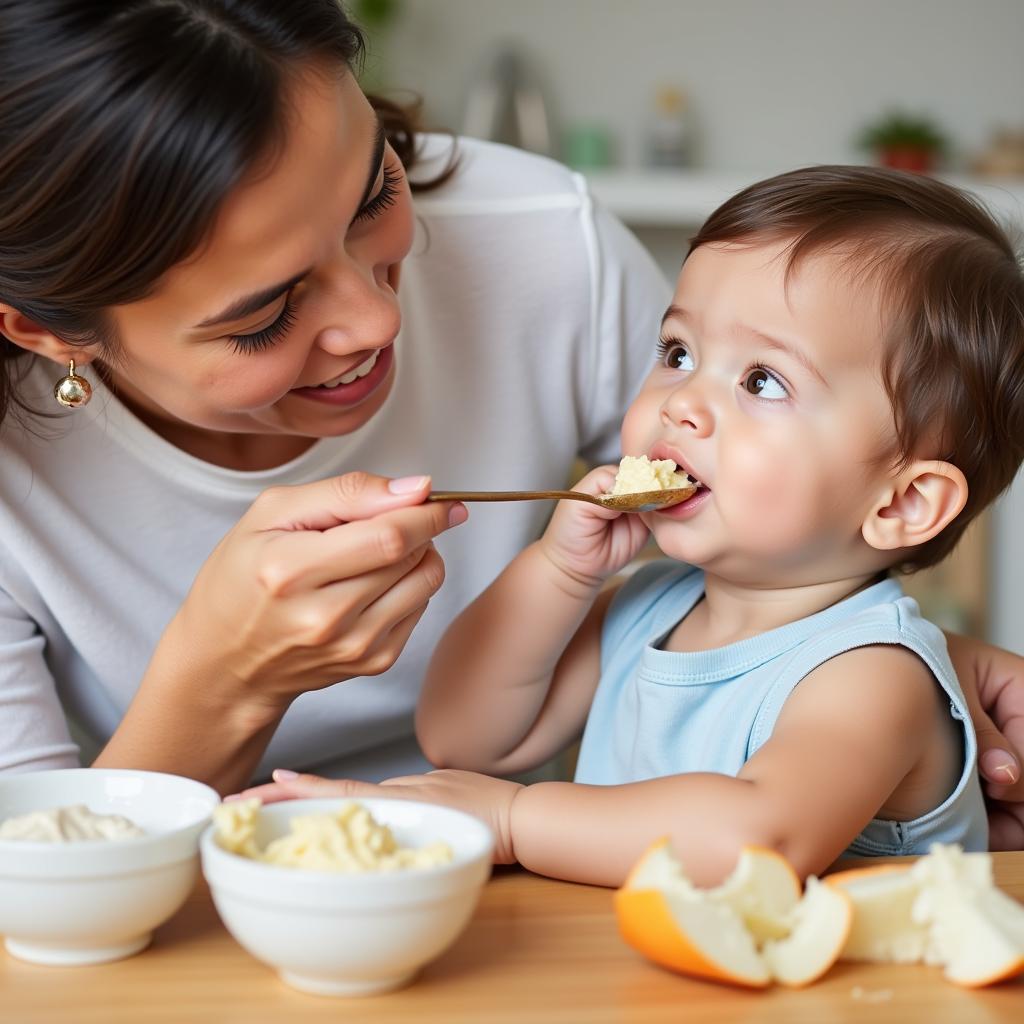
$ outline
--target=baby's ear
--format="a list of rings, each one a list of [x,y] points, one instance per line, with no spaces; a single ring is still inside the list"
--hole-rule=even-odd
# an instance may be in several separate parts
[[[938,535],[963,509],[968,497],[968,485],[963,473],[950,463],[939,461],[915,461],[893,480],[870,509],[862,525],[862,535],[869,545],[878,550],[894,550],[922,545]]]

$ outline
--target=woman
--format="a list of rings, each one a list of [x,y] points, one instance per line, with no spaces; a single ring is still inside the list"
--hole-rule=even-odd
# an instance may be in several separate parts
[[[24,770],[77,763],[65,713],[101,748],[95,764],[177,771],[233,791],[277,763],[315,768],[322,774],[374,778],[423,768],[410,723],[424,663],[442,628],[538,530],[548,510],[530,503],[476,511],[469,527],[461,506],[423,503],[431,484],[485,488],[560,486],[574,456],[614,459],[619,415],[648,368],[657,329],[647,312],[667,302],[667,287],[639,246],[615,221],[593,208],[582,182],[555,164],[499,147],[465,142],[453,169],[445,140],[416,141],[394,108],[366,100],[353,77],[363,40],[334,0],[141,0],[87,4],[70,0],[0,0],[0,310],[5,388],[0,494],[4,518],[0,573],[0,767]],[[964,640],[964,657],[1020,668],[1010,657]],[[439,184],[413,206],[406,174]],[[54,419],[53,388],[66,400],[92,399]]]

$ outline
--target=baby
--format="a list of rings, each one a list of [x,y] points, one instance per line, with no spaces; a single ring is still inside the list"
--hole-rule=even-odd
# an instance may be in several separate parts
[[[452,625],[433,658],[417,716],[417,734],[429,760],[452,769],[374,786],[276,773],[276,784],[249,791],[268,800],[301,795],[390,795],[444,802],[482,816],[498,835],[497,858],[563,879],[617,886],[648,843],[667,833],[692,879],[712,885],[730,871],[743,844],[759,844],[781,851],[801,874],[819,873],[841,855],[919,854],[937,840],[986,849],[986,816],[976,770],[976,737],[940,631],[924,619],[890,572],[931,566],[949,554],[968,523],[1011,482],[1024,456],[1024,281],[1011,244],[992,218],[964,193],[926,177],[860,167],[815,167],[754,184],[719,207],[693,240],[662,326],[655,365],[622,424],[622,451],[670,461],[701,484],[691,499],[661,512],[631,516],[572,501],[558,506],[548,528]],[[522,785],[503,778],[547,762],[583,734],[574,781]],[[668,559],[646,564],[616,587],[605,583],[637,556],[650,534]],[[583,478],[578,490],[609,491],[614,473],[605,466]]]

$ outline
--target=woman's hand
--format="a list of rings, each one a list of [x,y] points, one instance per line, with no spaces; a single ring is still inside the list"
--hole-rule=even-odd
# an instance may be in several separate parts
[[[173,659],[199,673],[205,687],[219,687],[221,698],[284,710],[297,695],[352,677],[382,673],[395,662],[430,599],[444,581],[443,563],[431,543],[436,535],[466,519],[465,506],[423,502],[429,490],[428,477],[392,480],[355,472],[304,486],[274,488],[263,493],[213,552],[199,572],[187,598],[162,639],[155,660]]]
[[[636,556],[649,536],[649,531],[639,515],[617,512],[588,503],[569,500],[560,502],[539,544],[541,549],[552,563],[571,578],[592,586],[600,584],[619,570]],[[610,490],[614,482],[615,472],[613,467],[597,467],[585,476],[573,489],[597,496]]]
[[[248,789],[228,799],[258,798],[264,803],[300,798],[318,798],[333,797],[357,799],[374,797],[422,801],[439,804],[464,811],[484,821],[495,835],[494,863],[515,863],[511,832],[511,810],[514,799],[523,785],[473,772],[445,769],[424,774],[389,779],[379,785],[353,780],[335,780],[279,769],[273,773],[273,782]]]
[[[949,633],[947,637],[950,656],[965,694],[978,737],[980,774],[984,780],[990,820],[990,847],[994,850],[1024,850],[1024,784],[1022,780],[1021,763],[1024,752],[1024,658],[972,638]]]

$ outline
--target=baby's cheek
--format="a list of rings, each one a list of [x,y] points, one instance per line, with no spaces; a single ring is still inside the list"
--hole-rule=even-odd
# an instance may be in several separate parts
[[[635,456],[648,453],[651,446],[650,436],[658,423],[656,408],[652,409],[648,397],[642,392],[628,409],[623,420],[620,435],[622,453]]]
[[[798,451],[770,452],[762,446],[751,445],[743,450],[733,466],[740,509],[751,535],[764,537],[773,546],[804,535],[821,516],[828,501],[813,465]]]

